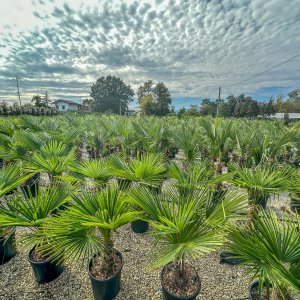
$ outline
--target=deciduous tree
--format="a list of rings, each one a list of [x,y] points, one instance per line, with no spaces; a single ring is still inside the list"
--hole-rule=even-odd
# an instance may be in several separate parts
[[[92,85],[90,95],[94,100],[92,108],[95,111],[102,112],[109,111],[119,114],[119,113],[124,114],[128,107],[129,102],[133,101],[134,92],[130,86],[125,84],[122,79],[112,76],[103,77],[98,78],[95,84]]]

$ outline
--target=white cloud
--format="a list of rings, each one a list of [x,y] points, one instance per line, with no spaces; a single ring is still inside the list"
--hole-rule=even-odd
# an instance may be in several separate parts
[[[37,1],[22,1],[22,5],[16,12],[11,9],[19,0],[1,0],[0,28],[4,34],[0,35],[0,50],[0,61],[2,65],[0,76],[0,99],[12,94],[13,88],[7,88],[7,79],[17,72],[23,79],[23,94],[39,91],[40,87],[39,81],[44,78],[50,85],[45,87],[54,96],[64,94],[69,87],[68,96],[89,93],[89,85],[101,75],[113,74],[122,77],[126,82],[136,87],[148,79],[165,82],[174,96],[211,96],[217,93],[210,91],[254,75],[300,52],[300,9],[297,0],[269,0],[235,0],[143,1],[87,1],[71,0],[64,2],[58,0],[48,1],[44,5]],[[288,89],[299,88],[300,62],[299,58],[269,73],[237,86],[223,89],[225,95],[231,93],[258,93],[265,94],[265,90],[278,87]],[[23,11],[21,19],[17,17],[19,10],[19,14]],[[75,88],[78,81],[78,89]]]

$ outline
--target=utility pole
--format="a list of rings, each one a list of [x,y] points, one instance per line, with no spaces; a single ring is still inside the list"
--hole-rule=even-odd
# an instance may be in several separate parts
[[[221,92],[221,87],[219,87],[219,91],[217,105],[217,117],[219,115],[220,109],[220,104],[221,98],[220,100]]]
[[[45,103],[48,108],[48,94],[46,90],[45,95]]]
[[[18,78],[16,74],[15,79],[16,77],[17,90],[17,94],[19,102],[20,107],[21,105],[21,101],[19,89]]]

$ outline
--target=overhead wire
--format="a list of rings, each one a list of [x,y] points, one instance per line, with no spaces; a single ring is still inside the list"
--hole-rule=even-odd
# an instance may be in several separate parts
[[[244,83],[262,75],[288,62],[293,60],[298,57],[300,57],[300,53],[297,54],[289,58],[284,61],[269,68],[250,77],[236,82],[232,84],[224,85],[219,85],[223,88],[231,87],[239,84]],[[209,96],[210,93],[218,90],[218,88],[214,88],[216,89],[210,90],[208,92],[204,93]],[[182,101],[184,102],[177,103],[176,105],[180,105],[186,103],[186,101]]]

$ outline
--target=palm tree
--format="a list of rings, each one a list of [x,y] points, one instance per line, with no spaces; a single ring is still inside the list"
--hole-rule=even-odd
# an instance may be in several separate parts
[[[112,170],[112,175],[116,176],[121,179],[126,180],[130,182],[134,181],[134,182],[145,185],[155,187],[159,187],[163,180],[166,170],[163,159],[163,156],[158,154],[145,154],[140,156],[140,158],[134,158],[128,161],[122,157],[118,156],[113,156],[109,159]]]
[[[186,195],[190,193],[209,186],[213,190],[217,190],[222,189],[221,185],[222,181],[228,179],[231,175],[230,173],[223,175],[217,175],[214,171],[209,162],[205,160],[188,165],[188,167],[183,167],[177,162],[172,163],[169,167],[167,177],[170,178],[176,179],[176,182],[174,184],[182,195]]]
[[[70,163],[69,170],[73,173],[60,177],[66,180],[70,180],[71,182],[76,183],[82,184],[89,190],[97,190],[108,182],[112,175],[112,171],[108,160],[104,159],[89,159],[84,161]]]
[[[67,201],[69,200],[70,190],[65,186],[52,186],[40,189],[38,194],[33,197],[30,193],[27,198],[17,193],[3,200],[0,204],[0,226],[4,228],[21,227],[31,228],[30,233],[26,234],[23,238],[24,241],[33,248],[29,253],[29,259],[32,265],[37,281],[41,283],[51,280],[57,277],[62,271],[60,267],[47,267],[46,272],[42,277],[41,275],[41,271],[36,270],[34,266],[37,258],[37,261],[42,261],[49,266],[51,266],[51,263],[47,261],[47,256],[45,256],[41,249],[41,245],[47,244],[47,237],[40,235],[40,229],[43,223],[49,218],[51,218],[51,212],[57,209]],[[35,235],[42,237],[37,243],[35,239]],[[53,268],[54,273],[52,274],[48,271]]]
[[[3,197],[1,201],[5,201],[3,196],[7,195],[11,193],[21,184],[32,175],[30,174],[24,174],[19,163],[9,164],[4,166],[3,169],[0,169],[0,198]],[[14,256],[16,253],[15,243],[14,239],[15,231],[13,227],[3,228],[0,223],[0,251],[1,255],[0,260],[0,264]]]
[[[71,147],[56,140],[50,140],[39,148],[38,151],[26,156],[25,161],[25,169],[31,172],[43,172],[48,173],[49,179],[52,185],[58,176],[62,175],[63,172],[68,170],[70,163],[75,160],[75,147]]]
[[[109,185],[100,191],[93,193],[83,191],[78,195],[74,195],[70,206],[64,211],[47,221],[40,236],[41,240],[45,235],[50,242],[42,246],[43,252],[59,261],[64,260],[69,260],[74,263],[81,259],[86,259],[91,260],[90,265],[89,272],[93,274],[98,273],[100,279],[108,279],[118,272],[123,264],[121,255],[118,251],[114,249],[114,242],[113,233],[122,226],[132,221],[137,217],[138,213],[132,211],[125,199],[125,194],[115,185]],[[111,299],[116,296],[120,286],[110,287],[110,290],[105,291],[105,297],[99,299]],[[97,296],[96,286],[93,286],[96,300]],[[98,278],[97,275],[92,275],[91,278]],[[35,238],[39,241],[39,237]]]
[[[153,267],[163,267],[162,276],[167,272],[172,272],[171,278],[171,286],[166,287],[163,282],[164,289],[170,289],[169,292],[173,295],[172,285],[179,287],[179,295],[176,296],[186,297],[191,295],[184,294],[186,287],[193,278],[189,278],[190,272],[186,272],[187,269],[191,270],[191,265],[187,264],[189,259],[194,259],[219,247],[223,244],[225,237],[225,233],[224,229],[230,221],[237,217],[240,217],[246,206],[246,195],[242,194],[238,195],[234,192],[228,192],[220,203],[215,203],[212,207],[211,203],[207,203],[207,190],[198,191],[197,195],[191,194],[187,197],[183,197],[179,195],[174,188],[170,188],[166,193],[158,194],[154,193],[145,187],[133,187],[128,194],[130,203],[145,213],[153,228],[150,234],[157,238],[158,244],[154,250],[156,258]],[[200,277],[192,270],[196,287],[200,286]]]
[[[259,209],[259,205],[266,209],[267,201],[270,195],[278,193],[282,191],[290,191],[292,186],[291,182],[296,178],[295,170],[288,166],[284,167],[280,167],[275,165],[271,166],[268,164],[259,164],[259,165],[249,169],[245,167],[242,168],[236,165],[232,164],[228,167],[233,171],[234,177],[230,181],[235,185],[239,187],[244,188],[248,191],[249,201],[251,209],[249,215],[249,221],[251,222],[255,210]]]
[[[225,159],[225,155],[229,153],[228,152],[227,145],[229,140],[232,139],[233,134],[232,130],[233,122],[220,119],[212,119],[204,118],[201,120],[201,124],[204,130],[205,141],[207,142],[209,151],[211,155],[212,159],[217,161],[216,169],[218,173],[222,173],[222,163]]]
[[[241,225],[232,227],[229,231],[229,238],[230,242],[227,246],[229,250],[235,253],[238,257],[242,259],[244,264],[250,267],[250,270],[253,275],[253,279],[258,278],[258,298],[254,298],[251,294],[251,299],[260,299],[265,288],[267,298],[262,298],[267,300],[287,299],[286,296],[289,289],[292,290],[300,291],[300,237],[299,233],[300,223],[299,218],[295,219],[290,215],[285,216],[281,221],[273,211],[268,210],[267,212],[261,211],[256,216],[253,222],[253,230],[250,231],[247,225]]]
[[[2,167],[4,168],[0,170],[0,198],[5,195],[8,194],[14,190],[21,184],[33,174],[28,173],[24,173],[19,163],[13,163]]]
[[[199,130],[196,129],[195,126],[188,123],[184,124],[180,124],[177,128],[174,128],[173,137],[174,143],[183,153],[185,161],[189,164],[189,163],[193,163],[199,155],[199,143],[201,142],[200,137]]]

